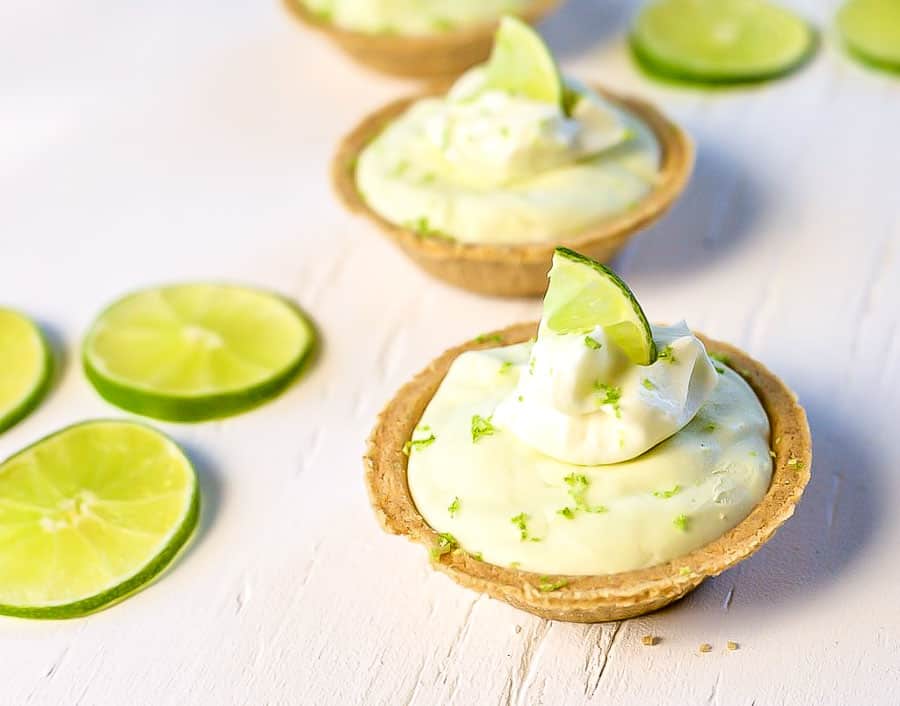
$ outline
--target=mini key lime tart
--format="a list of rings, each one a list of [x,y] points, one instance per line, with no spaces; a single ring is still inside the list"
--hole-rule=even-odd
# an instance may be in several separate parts
[[[369,440],[365,461],[367,485],[381,526],[428,547],[433,565],[461,584],[546,618],[582,622],[622,619],[659,609],[758,550],[792,514],[810,476],[811,442],[805,414],[791,391],[762,365],[735,348],[692,332],[685,323],[651,327],[627,286],[609,269],[567,249],[556,251],[540,324],[519,324],[450,349],[404,386],[384,409]]]
[[[536,22],[555,8],[561,0],[283,0],[286,8],[305,25],[324,33],[356,61],[370,68],[393,75],[427,79],[456,76],[488,56],[498,21],[505,14],[514,14],[529,22]]]
[[[693,153],[688,136],[648,104],[563,79],[549,50],[531,28],[512,18],[504,18],[489,62],[466,73],[447,91],[394,102],[364,120],[342,143],[332,168],[337,191],[349,208],[370,218],[426,271],[459,287],[492,295],[538,295],[546,289],[546,273],[555,245],[568,245],[603,261],[612,257],[632,234],[661,216],[683,189],[692,169]]]

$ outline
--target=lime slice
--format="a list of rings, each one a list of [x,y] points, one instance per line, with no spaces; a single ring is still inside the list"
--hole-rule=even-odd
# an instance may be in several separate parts
[[[850,0],[840,10],[837,17],[837,25],[848,48],[866,62],[895,71],[900,71],[900,2],[896,0]]]
[[[486,67],[485,88],[502,91],[536,101],[563,106],[564,89],[561,75],[555,59],[538,33],[526,23],[513,17],[504,16],[495,37],[493,50]]]
[[[792,13],[762,0],[658,0],[647,5],[637,17],[631,37],[632,49],[639,62],[652,72],[683,80],[716,83],[728,83],[763,80],[786,72],[796,67],[808,57],[815,44],[814,35],[809,25]]]
[[[0,433],[12,426],[23,418],[36,407],[48,390],[51,382],[53,365],[50,349],[38,327],[30,320],[17,312],[0,308]]]
[[[0,463],[0,614],[34,618],[69,618],[84,615],[123,599],[147,584],[170,563],[194,531],[199,513],[199,492],[197,478],[191,464],[175,443],[145,425],[122,421],[92,421],[63,429]]]
[[[544,300],[544,319],[549,329],[558,334],[586,333],[601,325],[611,340],[623,350],[632,362],[639,365],[649,365],[656,361],[657,353],[650,326],[642,309],[628,286],[608,267],[566,248],[556,248],[549,276],[550,282]]]
[[[194,421],[220,417],[243,411],[266,401],[286,388],[299,372],[315,342],[314,329],[297,308],[280,297],[254,289],[218,284],[184,284],[137,292],[120,299],[104,311],[94,323],[84,342],[83,361],[87,376],[103,398],[127,410],[152,417],[176,421]]]

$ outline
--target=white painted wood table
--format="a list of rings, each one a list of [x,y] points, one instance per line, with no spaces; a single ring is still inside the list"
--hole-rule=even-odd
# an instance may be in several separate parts
[[[205,500],[202,528],[192,548],[162,580],[120,606],[82,620],[42,623],[0,618],[0,704],[29,704],[418,704],[884,704],[900,704],[900,362],[900,183],[900,80],[863,69],[843,56],[828,29],[836,0],[805,0],[793,4],[827,31],[818,57],[796,76],[764,87],[725,93],[684,91],[650,83],[634,71],[622,35],[635,4],[612,0],[575,0],[542,27],[572,73],[654,100],[689,129],[700,147],[696,173],[685,197],[663,222],[636,238],[616,264],[656,320],[686,318],[694,327],[742,346],[788,380],[808,408],[815,440],[814,476],[797,514],[762,552],[661,613],[616,624],[585,626],[544,621],[465,590],[429,570],[423,550],[380,532],[368,507],[360,462],[365,437],[381,404],[416,370],[445,348],[484,330],[537,317],[536,301],[487,301],[428,279],[366,224],[345,213],[330,192],[326,171],[335,144],[363,113],[414,87],[365,72],[293,23],[273,0],[120,2],[1,0],[0,16],[0,301],[36,315],[66,352],[62,379],[39,411],[0,438],[0,457],[76,419],[122,415],[96,396],[78,369],[79,338],[101,305],[138,285],[195,278],[238,280],[280,289],[312,313],[324,333],[324,354],[302,382],[272,404],[244,416],[204,425],[162,425],[199,461]],[[655,648],[640,644],[651,633],[662,637]]]

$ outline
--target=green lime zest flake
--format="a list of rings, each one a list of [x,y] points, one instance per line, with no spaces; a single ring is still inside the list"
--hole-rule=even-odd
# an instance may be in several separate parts
[[[520,535],[520,541],[526,541],[537,542],[542,541],[541,538],[535,537],[530,534],[528,527],[528,522],[531,516],[526,513],[522,512],[511,518],[510,521],[519,529]]]
[[[584,342],[586,346],[590,349],[594,350],[598,350],[602,348],[602,344],[594,339],[589,335],[584,336]]]
[[[675,364],[677,361],[674,351],[673,347],[670,345],[666,345],[658,354],[658,358],[666,361],[671,364]]]
[[[561,515],[567,519],[575,519],[575,510],[570,507],[565,507],[557,511],[557,514]]]
[[[681,531],[686,531],[689,529],[690,519],[687,514],[680,514],[673,520],[673,524]]]
[[[529,375],[534,375],[535,367],[536,363],[536,359],[533,355],[529,360]]]
[[[482,552],[475,552],[470,554],[470,556],[478,561],[484,561]]]
[[[710,432],[714,431],[717,427],[717,425],[713,422],[707,422],[703,427],[704,430]]]
[[[448,507],[448,512],[451,518],[455,517],[456,513],[460,510],[460,499],[457,495],[453,500]]]
[[[568,585],[568,581],[565,579],[558,579],[554,580],[548,576],[541,576],[539,580],[540,582],[538,587],[541,592],[551,592],[556,591]]]
[[[455,23],[451,20],[447,18],[439,17],[432,20],[432,26],[436,31],[441,32],[446,32],[451,30],[455,28]]]
[[[492,435],[497,431],[491,422],[492,416],[485,418],[478,415],[473,415],[471,422],[471,431],[473,443],[477,442],[482,436],[487,436]]]
[[[621,416],[621,410],[619,404],[622,395],[621,388],[597,381],[594,388],[605,395],[600,401],[600,405],[611,405],[617,418]]]
[[[573,472],[562,479],[569,487],[568,493],[576,503],[575,512],[580,511],[597,514],[607,512],[608,508],[602,505],[592,506],[588,505],[585,495],[590,484],[589,480],[585,475]],[[562,511],[558,511],[563,515],[569,517]],[[571,510],[571,508],[564,508],[564,510]]]
[[[522,395],[518,395],[517,399],[519,403],[524,402],[524,396]]]
[[[485,334],[481,334],[477,336],[473,339],[475,343],[482,344],[490,342],[499,343],[503,343],[503,337],[499,334],[495,333]]]
[[[748,454],[752,457],[757,457],[758,455],[756,451],[755,450],[751,450]]]
[[[653,383],[653,381],[648,378],[644,378],[641,383],[644,388],[648,390],[654,390],[658,387]]]
[[[512,368],[514,364],[510,361],[504,361],[501,365],[499,369],[499,374],[507,374]]]
[[[520,567],[522,563],[518,561],[514,561],[509,564],[509,568],[516,569]]]
[[[432,433],[427,438],[415,439],[411,439],[405,442],[402,450],[405,455],[409,456],[413,450],[420,450],[427,447],[433,443],[436,439],[435,435]]]
[[[679,574],[683,576],[691,575],[692,571],[689,567],[683,566],[679,568]]]
[[[406,173],[410,165],[410,163],[406,160],[400,160],[390,171],[390,176],[399,177]]]
[[[669,490],[661,491],[653,491],[652,495],[657,498],[668,499],[679,493],[682,489],[681,485],[676,485]]]
[[[422,176],[421,183],[424,185],[428,185],[434,183],[436,179],[436,174],[429,172]]]
[[[430,553],[432,558],[436,559],[459,548],[459,545],[455,537],[449,533],[439,533],[437,540]]]
[[[421,216],[411,221],[406,222],[402,225],[420,237],[427,238],[434,238],[452,241],[455,239],[452,236],[432,227],[427,216]]]
[[[714,360],[724,365],[731,366],[731,360],[729,356],[725,354],[718,353],[712,352],[714,353],[709,353],[709,357]]]
[[[795,469],[800,470],[804,468],[804,463],[798,458],[794,457],[790,457],[787,462],[787,466],[795,468]]]

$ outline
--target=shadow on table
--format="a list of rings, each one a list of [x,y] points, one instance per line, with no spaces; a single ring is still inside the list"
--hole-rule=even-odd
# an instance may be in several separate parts
[[[694,593],[667,610],[676,611],[698,601],[708,604],[711,598],[725,600],[733,587],[732,607],[759,607],[759,616],[768,615],[780,607],[809,600],[810,596],[840,579],[862,555],[881,524],[885,509],[882,490],[870,444],[866,444],[851,420],[835,418],[828,410],[827,401],[801,395],[801,399],[807,406],[813,438],[813,460],[811,480],[794,515],[762,549],[744,562],[720,576],[707,581]]]
[[[628,31],[631,8],[628,3],[615,0],[569,0],[563,3],[558,10],[547,17],[541,24],[541,32],[554,54],[561,60],[574,59],[600,45],[612,41],[618,37],[625,37]]]
[[[199,478],[201,497],[201,508],[199,522],[194,536],[185,552],[184,557],[188,556],[203,541],[215,522],[221,506],[223,497],[223,489],[222,480],[211,458],[206,451],[192,442],[180,442],[179,442],[192,462]]]
[[[693,135],[697,154],[693,175],[682,196],[658,223],[638,235],[621,258],[627,260],[629,281],[639,282],[642,277],[684,277],[700,268],[711,268],[723,257],[732,255],[747,243],[768,206],[761,181],[751,170],[750,165],[744,163],[721,144],[700,135]]]

